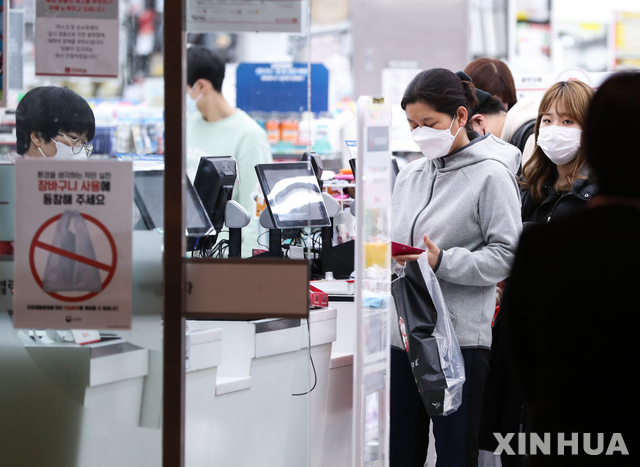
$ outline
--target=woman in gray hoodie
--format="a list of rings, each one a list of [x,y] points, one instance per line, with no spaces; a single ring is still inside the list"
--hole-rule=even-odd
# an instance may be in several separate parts
[[[466,128],[470,110],[478,103],[473,84],[444,69],[432,69],[419,73],[407,87],[401,105],[406,112],[413,138],[425,157],[409,164],[398,174],[392,199],[392,240],[426,249],[430,265],[438,278],[464,358],[466,378],[461,406],[453,415],[432,419],[439,466],[477,466],[478,456],[477,440],[483,388],[488,370],[491,345],[491,325],[496,303],[496,284],[508,277],[521,229],[520,198],[516,176],[521,157],[519,150],[489,133],[469,141]],[[426,456],[429,420],[418,393],[397,325],[392,327],[391,384],[391,466],[423,466]],[[397,256],[393,258],[399,265],[418,256]]]

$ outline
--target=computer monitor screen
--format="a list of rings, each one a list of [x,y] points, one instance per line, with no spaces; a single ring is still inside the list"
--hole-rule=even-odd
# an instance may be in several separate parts
[[[149,229],[164,229],[164,170],[144,170],[134,172],[134,199],[145,225]],[[186,219],[187,235],[196,237],[214,235],[215,231],[191,182],[186,177]]]
[[[226,204],[232,197],[234,184],[236,179],[237,169],[236,160],[229,156],[221,157],[201,157],[196,175],[194,181],[194,187],[210,219],[213,226],[217,232],[221,231],[224,225]]]
[[[290,228],[319,227],[330,226],[331,224],[316,177],[309,162],[294,162],[290,163],[257,164],[256,170],[261,187],[267,201],[267,206],[277,229]]]
[[[397,158],[395,156],[391,156],[393,174],[392,177],[392,185],[395,185],[395,181],[400,170]],[[356,177],[356,158],[350,158],[349,161],[350,167],[352,171],[354,178]]]

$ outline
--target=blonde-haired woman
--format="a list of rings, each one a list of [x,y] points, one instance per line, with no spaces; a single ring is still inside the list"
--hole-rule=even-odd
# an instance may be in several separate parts
[[[540,104],[535,129],[536,149],[523,168],[522,179],[522,222],[542,222],[567,215],[586,206],[585,202],[590,200],[595,193],[596,187],[585,161],[584,153],[581,147],[581,135],[589,104],[594,94],[594,90],[580,80],[557,82],[547,90]]]
[[[524,166],[521,178],[522,218],[524,224],[549,221],[553,218],[563,217],[586,207],[587,203],[595,194],[596,185],[585,162],[584,152],[581,147],[582,129],[585,122],[589,105],[594,93],[593,89],[581,81],[557,82],[547,90],[540,103],[534,132],[536,144],[534,152]],[[490,370],[485,387],[479,443],[481,449],[492,451],[497,449],[495,433],[508,434],[529,430],[522,393],[510,368],[504,324],[504,318],[511,312],[507,306],[502,306],[494,325]],[[525,463],[522,455],[503,455],[501,459],[503,467],[521,467]],[[510,443],[513,450],[517,453],[517,437],[513,437]],[[521,336],[510,336],[516,340]]]

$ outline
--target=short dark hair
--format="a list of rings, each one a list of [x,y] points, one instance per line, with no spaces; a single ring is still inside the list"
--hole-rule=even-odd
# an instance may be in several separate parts
[[[472,114],[474,115],[478,114],[487,115],[497,115],[503,112],[508,112],[501,100],[494,96],[490,96],[479,105],[478,107],[474,108]]]
[[[214,51],[203,46],[196,45],[192,45],[187,48],[187,76],[186,82],[191,88],[198,79],[204,79],[210,81],[213,87],[217,92],[221,92],[222,88],[222,84],[225,76],[225,62],[221,55]]]
[[[640,156],[638,152],[638,142],[633,131],[627,132],[621,130],[621,121],[625,128],[636,129],[640,126],[640,72],[616,72],[604,82],[596,92],[590,104],[583,130],[583,146],[587,163],[591,166],[601,194],[608,195],[640,197]]]
[[[508,67],[504,62],[498,59],[488,58],[478,58],[469,63],[464,71],[471,77],[475,86],[497,97],[506,104],[509,110],[517,101],[515,86],[513,76]]]
[[[95,118],[91,108],[85,99],[67,87],[47,86],[34,88],[25,94],[18,104],[16,111],[16,128],[17,150],[18,154],[23,155],[27,152],[31,144],[31,132],[39,133],[47,143],[60,132],[74,132],[80,135],[86,133],[87,141],[91,141],[95,135]]]
[[[462,106],[469,110],[478,104],[474,86],[471,82],[461,80],[456,74],[449,70],[441,68],[436,68],[420,72],[410,83],[405,90],[401,103],[402,110],[406,110],[406,105],[418,102],[422,102],[431,106],[438,112],[444,113],[450,116],[455,116],[458,108]]]

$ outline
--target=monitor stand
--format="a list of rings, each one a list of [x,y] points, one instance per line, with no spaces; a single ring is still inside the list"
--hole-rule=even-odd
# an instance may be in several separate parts
[[[260,215],[259,220],[261,226],[265,228],[269,229],[269,240],[268,251],[254,256],[252,258],[283,258],[282,247],[282,231],[276,227],[270,214],[267,209],[264,209]]]

